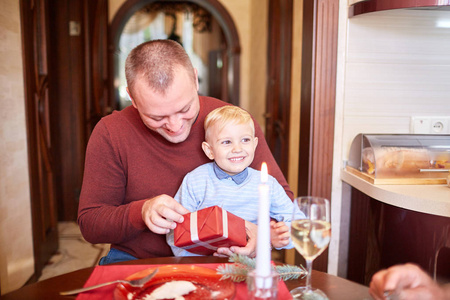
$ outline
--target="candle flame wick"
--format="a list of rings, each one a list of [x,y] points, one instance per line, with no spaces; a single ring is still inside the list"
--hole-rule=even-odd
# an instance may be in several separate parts
[[[263,161],[261,168],[261,182],[263,183],[267,183],[268,181],[268,171],[267,164],[264,162]]]

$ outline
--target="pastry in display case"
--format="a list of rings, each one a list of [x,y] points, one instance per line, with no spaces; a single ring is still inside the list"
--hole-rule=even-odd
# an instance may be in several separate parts
[[[450,168],[450,135],[394,134],[358,134],[354,139],[350,148],[349,159],[346,168],[348,171],[374,184],[446,184]]]

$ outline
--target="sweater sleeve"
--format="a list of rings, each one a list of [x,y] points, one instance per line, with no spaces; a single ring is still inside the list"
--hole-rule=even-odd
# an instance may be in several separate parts
[[[272,177],[270,177],[270,189],[271,193],[270,197],[271,201],[270,212],[270,217],[274,219],[278,222],[284,222],[287,227],[291,228],[291,223],[293,220],[293,213],[295,208],[295,219],[305,218],[304,214],[299,210],[285,193],[284,190],[278,182]],[[276,248],[277,250],[282,249],[290,249],[294,247],[291,238],[288,245],[282,248]]]
[[[184,207],[191,212],[193,212],[197,210],[197,202],[194,193],[192,192],[192,188],[193,188],[191,184],[189,184],[190,178],[192,177],[189,172],[183,179],[182,183],[175,196],[174,195],[174,199],[178,202]]]
[[[135,237],[144,230],[148,230],[142,218],[141,212],[145,199],[131,202],[125,204],[126,178],[126,173],[117,150],[114,146],[106,126],[101,120],[95,128],[90,137],[86,153],[85,166],[84,174],[78,213],[78,222],[81,231],[85,239],[92,243],[119,243],[124,242]]]

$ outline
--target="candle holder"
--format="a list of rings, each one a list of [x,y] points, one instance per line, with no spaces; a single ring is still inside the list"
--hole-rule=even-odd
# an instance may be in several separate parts
[[[248,297],[249,300],[277,300],[278,291],[279,275],[274,269],[268,276],[263,276],[257,275],[256,271],[254,269],[248,273],[246,283],[247,281]]]

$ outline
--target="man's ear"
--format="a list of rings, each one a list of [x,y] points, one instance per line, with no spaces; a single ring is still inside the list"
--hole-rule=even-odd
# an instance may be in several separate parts
[[[210,145],[206,142],[204,142],[206,141],[202,142],[202,148],[207,157],[211,160],[214,160],[214,156]]]
[[[135,107],[137,109],[136,103],[135,102],[131,96],[131,92],[130,94],[128,87],[126,87],[126,90],[129,97],[132,103],[133,107]]]

